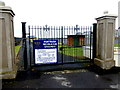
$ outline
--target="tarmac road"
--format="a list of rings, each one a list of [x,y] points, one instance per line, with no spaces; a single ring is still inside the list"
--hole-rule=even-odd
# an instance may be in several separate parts
[[[94,70],[95,69],[86,69],[70,70],[57,71],[49,72],[39,72],[35,71],[29,72],[31,71],[25,72],[19,72],[17,77],[16,80],[12,81],[3,81],[3,89],[6,88],[32,88],[36,89],[45,88],[89,88],[87,89],[94,88],[98,89],[101,88],[105,88],[103,89],[107,90],[111,89],[120,90],[120,70],[119,70],[115,68],[114,69],[107,71],[103,73],[99,73],[102,72],[98,69]]]

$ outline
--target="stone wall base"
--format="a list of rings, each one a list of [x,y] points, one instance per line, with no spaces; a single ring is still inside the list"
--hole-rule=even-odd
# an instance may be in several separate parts
[[[94,64],[102,68],[102,69],[106,69],[106,70],[110,69],[115,66],[115,60],[103,60],[96,58],[94,60]]]
[[[10,72],[0,73],[0,79],[15,79],[17,74],[17,72],[15,71]]]

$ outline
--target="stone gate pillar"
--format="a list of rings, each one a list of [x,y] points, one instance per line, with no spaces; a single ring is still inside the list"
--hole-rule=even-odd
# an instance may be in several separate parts
[[[14,13],[10,7],[6,6],[5,7],[5,3],[1,1],[0,2],[0,80],[1,78],[4,79],[11,79],[15,78],[16,74],[16,65],[15,56],[15,52],[14,47],[15,49],[14,43],[15,45],[14,38],[14,33],[13,18],[15,14]]]
[[[107,69],[105,70],[112,68],[114,65],[115,67],[114,54],[114,38],[115,24],[115,20],[117,16],[110,15],[106,15],[101,17],[96,18],[97,22],[97,32],[96,47],[96,59],[95,57],[94,62],[95,64],[103,69]]]

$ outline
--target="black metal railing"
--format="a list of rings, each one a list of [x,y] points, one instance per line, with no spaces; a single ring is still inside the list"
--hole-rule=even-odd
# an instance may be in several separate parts
[[[95,42],[96,40],[94,39],[96,32],[95,34],[95,29],[96,27],[94,23],[93,26],[81,26],[77,25],[73,26],[47,26],[49,25],[41,26],[28,26],[28,30],[26,30],[26,23],[24,22],[22,22],[22,26],[23,38],[24,39],[23,42],[25,43],[24,58],[24,65],[25,69],[30,68],[28,67],[34,66],[34,61],[35,57],[33,50],[33,41],[36,40],[58,40],[58,62],[56,64],[74,63],[78,63],[93,62],[93,58],[95,57],[93,53],[95,53]]]

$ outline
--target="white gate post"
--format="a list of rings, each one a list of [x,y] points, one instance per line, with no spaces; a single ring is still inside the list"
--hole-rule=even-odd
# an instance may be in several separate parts
[[[111,68],[115,66],[114,53],[114,38],[115,24],[115,20],[117,16],[111,15],[107,15],[100,17],[96,18],[97,22],[97,32],[96,47],[96,58],[94,59],[94,63],[98,66],[102,68],[102,69],[106,69],[106,70]]]
[[[6,6],[5,7],[5,3],[1,1],[0,2],[0,80],[1,78],[4,79],[12,79],[16,77],[16,70],[17,72],[15,57],[15,51],[14,47],[15,49],[14,34],[14,27],[13,18],[15,14],[14,13],[10,7]]]

